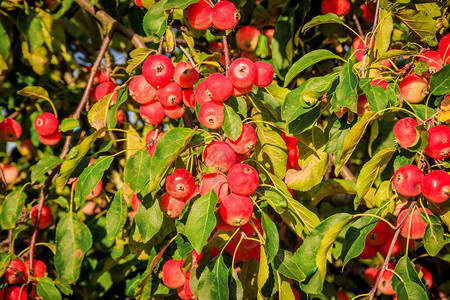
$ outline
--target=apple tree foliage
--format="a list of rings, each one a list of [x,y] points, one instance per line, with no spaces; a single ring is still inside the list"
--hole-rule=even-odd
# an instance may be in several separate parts
[[[369,267],[380,268],[386,259],[380,254],[367,260],[358,257],[364,249],[366,237],[380,218],[395,224],[395,205],[405,201],[392,187],[392,176],[399,167],[420,160],[428,141],[425,133],[412,148],[404,149],[396,144],[392,129],[398,119],[412,115],[425,126],[446,122],[450,119],[441,105],[442,97],[450,92],[450,65],[431,75],[429,93],[421,103],[411,104],[399,98],[399,83],[406,73],[426,73],[429,66],[416,60],[424,50],[436,49],[439,40],[448,30],[449,1],[369,1],[377,22],[363,18],[362,0],[352,1],[352,11],[344,16],[321,13],[320,1],[233,0],[240,13],[239,26],[226,32],[231,58],[242,56],[234,40],[236,30],[244,25],[253,25],[260,29],[274,29],[273,38],[261,35],[252,58],[271,63],[276,75],[271,85],[254,89],[246,96],[232,97],[225,103],[225,119],[221,128],[209,131],[198,122],[198,109],[187,109],[186,117],[175,120],[165,118],[160,129],[166,134],[159,140],[152,158],[145,150],[145,135],[156,126],[146,125],[140,120],[138,107],[128,94],[128,81],[140,73],[144,60],[162,49],[174,63],[188,59],[179,46],[184,47],[198,67],[202,78],[215,71],[224,72],[219,51],[211,50],[210,42],[223,40],[219,29],[195,30],[189,24],[184,10],[197,0],[142,0],[144,10],[129,0],[0,0],[0,93],[1,121],[11,115],[24,128],[21,137],[13,142],[0,141],[1,161],[18,167],[19,177],[6,189],[2,184],[0,198],[0,276],[13,258],[28,259],[30,253],[47,264],[49,276],[38,280],[37,294],[44,299],[91,299],[100,298],[175,299],[177,291],[166,288],[159,277],[164,261],[183,258],[183,271],[191,269],[192,250],[206,254],[191,271],[190,287],[198,299],[293,299],[298,298],[337,299],[337,291],[343,291],[352,297],[369,293],[373,285],[364,281],[363,271]],[[257,238],[261,243],[259,258],[237,262],[226,250],[211,258],[211,248],[222,249],[231,239],[233,231],[214,230],[218,222],[217,195],[213,192],[189,201],[178,218],[168,218],[159,208],[165,179],[176,168],[188,169],[198,181],[207,170],[202,161],[202,152],[208,143],[225,135],[233,139],[240,135],[243,123],[250,123],[256,130],[258,141],[253,152],[245,161],[255,167],[259,174],[259,187],[252,197],[255,203],[254,217],[262,220],[264,235]],[[450,221],[449,202],[433,205],[420,196],[416,205],[428,207],[435,216],[423,219],[428,223],[424,238],[415,242],[408,250],[389,259],[397,264],[392,282],[399,299],[435,298],[450,292],[448,230]],[[119,85],[116,104],[111,105],[108,96],[98,102],[89,101],[75,118],[75,109],[83,98],[93,64],[106,38],[110,39],[100,67]],[[56,146],[46,146],[40,142],[33,124],[38,113],[57,111],[62,139]],[[29,210],[42,199],[52,209],[53,225],[38,232],[36,244],[30,249],[34,229],[29,218]],[[287,169],[288,151],[281,132],[298,139],[299,169]],[[352,40],[360,34],[366,35],[368,44],[363,61],[356,60]],[[434,286],[428,291],[423,283],[419,264],[433,271]],[[85,200],[100,180],[104,183],[102,193],[92,201]],[[130,206],[132,193],[144,200],[134,214]],[[369,83],[377,76],[389,82],[386,89]],[[369,107],[358,107],[358,97],[365,93]],[[116,114],[119,109],[125,112],[125,120],[117,123]],[[437,167],[447,171],[450,166],[448,161],[442,160]],[[72,178],[78,178],[76,191],[69,182]],[[392,297],[375,293],[380,300]],[[92,157],[97,162],[87,166]]]

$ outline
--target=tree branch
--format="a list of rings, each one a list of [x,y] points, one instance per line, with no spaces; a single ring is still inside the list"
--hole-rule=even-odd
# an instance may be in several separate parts
[[[5,188],[5,191],[9,190],[8,189],[8,184],[5,177],[2,167],[0,165],[0,176]]]
[[[369,41],[367,41],[367,37],[366,35],[365,44],[365,52],[362,64],[360,69],[361,77],[364,78],[365,76],[365,69],[369,51],[370,51],[371,47],[371,41],[370,43],[371,37]],[[376,29],[378,24],[379,16],[380,4],[380,0],[377,0],[376,7],[375,16],[372,29],[372,35],[370,35],[370,37],[374,36],[376,32]]]
[[[145,38],[135,33],[130,29],[122,24],[118,22],[108,14],[98,8],[91,6],[88,0],[75,0],[76,3],[101,22],[107,25],[113,26],[114,25],[116,26],[116,30],[130,40],[136,48],[146,48],[145,41],[144,43]]]
[[[227,72],[230,64],[230,52],[228,46],[226,31],[223,31],[223,35],[222,35],[224,47],[224,51],[226,67],[226,70]]]

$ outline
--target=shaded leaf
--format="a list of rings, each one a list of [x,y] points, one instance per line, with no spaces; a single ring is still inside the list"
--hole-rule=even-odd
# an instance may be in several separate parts
[[[113,238],[117,236],[120,232],[126,221],[127,215],[127,204],[125,200],[123,190],[119,189],[115,194],[110,206],[106,214],[106,227],[108,235]]]
[[[38,161],[38,162],[33,168],[31,174],[31,183],[35,183],[37,179],[54,168],[63,161],[58,157],[54,156],[50,156]]]
[[[149,181],[150,175],[148,171],[151,163],[151,157],[147,151],[144,149],[139,151],[130,157],[127,161],[124,173],[124,179],[125,183],[129,186],[134,193],[139,193]]]
[[[165,16],[164,7],[167,1],[168,0],[161,0],[150,7],[144,17],[143,22],[143,28],[146,35],[150,38],[155,35],[161,37],[164,33],[166,29],[167,25],[167,21]]]
[[[294,254],[286,250],[279,249],[277,254],[274,260],[274,266],[276,270],[286,277],[292,279],[296,280],[297,282],[301,282],[305,279],[305,275],[302,270],[300,265],[298,263],[298,257],[294,258]]]
[[[228,277],[229,272],[224,262],[222,255],[219,255],[210,262],[203,271],[200,277],[198,285],[197,294],[199,300],[208,300],[212,299],[223,300],[229,300]]]
[[[258,141],[255,147],[255,151],[257,155],[258,161],[262,161],[269,162],[272,168],[275,175],[280,178],[284,177],[286,172],[287,154],[287,149],[285,143],[279,134],[273,130],[258,126],[256,131],[258,139]]]
[[[262,227],[264,231],[264,235],[266,236],[266,240],[265,245],[267,256],[268,263],[271,263],[277,254],[279,247],[279,235],[277,227],[273,221],[263,212],[261,210],[261,214],[262,216],[261,221]]]
[[[342,179],[329,179],[323,181],[318,185],[312,189],[311,189],[310,193],[312,198],[313,203],[317,203],[326,197],[337,194],[356,194],[356,186],[354,182],[348,180]]]
[[[121,105],[126,101],[128,100],[128,87],[126,87],[118,91],[117,100],[117,101],[109,110],[107,114],[107,127],[111,129],[111,128],[115,128],[117,124],[117,113],[119,109],[120,105]]]
[[[444,95],[450,92],[450,64],[446,64],[440,71],[436,73],[431,76],[430,85],[430,93],[433,95]]]
[[[339,74],[339,83],[336,88],[336,92],[332,98],[331,103],[335,111],[343,107],[347,107],[351,110],[355,111],[358,95],[357,91],[358,83],[358,78],[355,73],[353,69],[353,61],[349,60],[343,65],[341,70]]]
[[[57,300],[62,299],[61,295],[59,291],[56,287],[52,279],[48,277],[44,277],[42,278],[37,278],[38,283],[36,287],[37,294],[45,300]]]
[[[159,201],[156,199],[152,199],[151,205],[148,209],[143,205],[139,205],[135,218],[136,224],[139,229],[143,242],[146,243],[158,233],[162,226],[164,217],[162,212],[160,208]]]
[[[0,214],[0,224],[2,230],[11,229],[15,228],[17,220],[21,213],[24,207],[27,196],[22,190],[16,190],[9,193],[5,198],[1,207]]]
[[[59,128],[61,132],[66,132],[74,129],[79,126],[79,121],[73,118],[65,118],[61,123]]]
[[[223,111],[224,119],[222,124],[222,128],[227,137],[233,141],[235,141],[238,139],[242,132],[242,123],[240,118],[234,110],[229,106],[225,104],[223,104]]]
[[[316,16],[314,18],[303,26],[302,31],[304,33],[310,29],[316,26],[324,24],[336,24],[343,25],[344,27],[345,23],[336,15],[331,13],[327,13],[329,14]]]

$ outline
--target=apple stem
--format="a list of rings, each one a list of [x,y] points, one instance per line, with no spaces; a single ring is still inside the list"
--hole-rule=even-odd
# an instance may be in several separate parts
[[[382,276],[388,265],[393,249],[396,242],[399,237],[401,229],[403,224],[411,213],[414,208],[417,205],[418,199],[417,197],[409,206],[407,211],[403,217],[397,225],[393,238],[390,245],[389,250],[385,258],[385,260],[381,268],[376,281],[369,294],[368,297],[371,300],[373,300],[376,292],[377,291],[377,287],[382,277]]]
[[[226,31],[223,31],[222,37],[223,39],[224,51],[226,67],[226,70],[227,72],[230,64],[230,54],[228,46]]]
[[[183,53],[188,59],[195,70],[200,73],[200,72],[195,62],[191,56],[184,47],[179,44],[178,46]]]
[[[365,78],[365,71],[368,55],[371,48],[371,44],[372,38],[375,35],[377,28],[379,17],[380,4],[380,0],[377,0],[376,5],[375,17],[374,18],[372,33],[371,37],[369,41],[367,41],[367,37],[366,35],[365,46],[365,52],[364,56],[360,70],[361,76],[363,78]]]

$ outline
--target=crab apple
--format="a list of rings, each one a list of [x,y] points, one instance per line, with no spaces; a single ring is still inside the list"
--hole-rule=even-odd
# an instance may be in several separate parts
[[[15,141],[19,139],[22,133],[22,128],[21,126],[16,120],[12,119],[4,119],[0,124],[0,139],[2,139],[6,141]]]
[[[161,210],[167,217],[172,218],[176,218],[179,216],[185,205],[185,203],[183,199],[178,199],[171,196],[167,193],[166,193],[162,196],[161,201]]]
[[[349,296],[344,292],[340,291],[337,292],[338,297],[337,300],[350,300]]]
[[[395,269],[395,265],[393,263],[389,263],[387,267],[383,273],[377,287],[380,292],[386,295],[394,295],[395,293],[392,287],[392,278],[393,274],[392,271],[387,270],[389,269],[391,270]]]
[[[226,172],[235,164],[236,160],[236,154],[234,150],[226,143],[222,141],[214,141],[207,146],[204,150],[203,155],[203,159],[205,164],[209,169],[216,170],[222,172]]]
[[[155,125],[159,123],[163,120],[165,116],[165,112],[163,106],[157,101],[144,105],[141,105],[139,110],[141,118],[142,118],[145,123]]]
[[[264,234],[264,233],[260,220],[255,218],[252,218],[252,222],[253,222],[256,228],[256,230],[255,229],[250,223],[244,224],[246,225],[241,226],[241,231],[234,238],[235,242],[238,243],[242,236],[242,240],[240,246],[244,249],[250,249],[255,247],[260,246],[260,241],[250,240],[246,238],[258,239],[257,240],[259,239],[258,231],[261,236],[265,235]],[[257,229],[258,232],[256,232]]]
[[[187,279],[184,284],[184,286],[177,291],[180,298],[184,300],[195,299],[196,299],[196,297],[193,293],[190,287],[190,281],[191,280]]]
[[[443,159],[447,158],[450,154],[450,127],[445,125],[437,125],[427,130],[428,134],[428,145],[424,150],[426,154],[432,158],[437,159]]]
[[[248,196],[252,194],[258,188],[259,179],[258,172],[254,168],[247,164],[234,164],[228,172],[227,176],[227,180],[229,188],[233,193],[239,195],[244,196]]]
[[[105,82],[101,83],[94,89],[94,97],[95,101],[99,101],[105,97],[105,96],[110,94],[114,92],[118,85],[110,81]],[[112,101],[115,102],[117,98],[117,93],[115,93],[112,98]]]
[[[358,96],[357,105],[357,114],[358,116],[362,116],[368,111],[370,111],[370,106],[368,102],[368,99],[366,95],[367,94],[363,94]]]
[[[232,139],[227,138],[226,142],[231,146],[236,153],[241,154],[245,154],[250,152],[255,147],[257,140],[257,136],[255,131],[251,125],[249,124],[243,124],[241,135],[240,134],[239,138],[234,141],[230,140]]]
[[[221,1],[214,5],[212,12],[212,21],[215,27],[221,30],[228,30],[232,29],[236,26],[239,21],[239,14],[235,6],[232,2],[228,1]]]
[[[41,143],[45,145],[52,146],[57,144],[61,139],[62,134],[61,133],[60,131],[57,131],[53,133],[45,136],[38,134],[38,138]]]
[[[205,174],[202,178],[200,193],[202,195],[209,193],[213,188],[219,199],[219,203],[221,203],[229,193],[229,189],[227,181],[227,177],[224,174],[220,173],[208,173],[210,174]]]
[[[102,190],[102,181],[100,178],[100,180],[94,188],[89,194],[86,198],[86,200],[91,200],[99,196]]]
[[[368,23],[372,23],[374,20],[375,14],[373,9],[371,3],[365,3],[361,5],[360,8],[363,12],[363,17],[367,24]]]
[[[260,251],[261,247],[258,245],[256,247],[250,248],[245,248],[245,249],[240,246],[238,249],[237,253],[237,257],[236,260],[241,262],[248,261],[254,258],[259,260],[260,255]]]
[[[26,300],[28,299],[27,288],[25,287],[21,288],[20,286],[13,286],[6,289],[3,299],[6,300]]]
[[[445,34],[440,40],[438,46],[438,50],[439,54],[442,59],[444,64],[446,64],[449,62],[450,56],[450,34]]]
[[[421,239],[424,235],[427,224],[422,218],[420,212],[423,212],[432,215],[432,212],[428,209],[419,208],[414,210],[411,214],[406,217],[406,219],[401,228],[400,233],[403,237],[408,238],[408,234],[410,233],[410,239]],[[397,219],[397,225],[401,221],[406,214],[407,210],[403,210],[399,215]]]
[[[231,63],[227,73],[229,79],[231,83],[234,87],[241,88],[246,88],[252,86],[256,76],[256,69],[255,64],[250,59],[244,58],[238,58]]]
[[[97,206],[97,204],[93,201],[86,201],[84,207],[83,205],[82,211],[85,215],[90,216],[94,215],[95,214],[95,210]]]
[[[381,78],[376,78],[372,80],[370,84],[371,85],[373,86],[376,85],[380,86],[383,90],[387,90],[386,89],[388,85],[388,82]]]
[[[158,55],[153,55],[146,59],[143,65],[142,70],[142,74],[149,84],[155,87],[164,85],[169,82],[172,78],[174,74],[174,67],[172,62],[166,55],[156,54]]]
[[[427,80],[422,76],[418,75],[414,73],[406,76],[403,79],[399,84],[401,97],[406,101],[413,104],[421,102],[429,92],[429,86]]]
[[[323,0],[321,4],[321,8],[322,14],[334,13],[335,14],[339,16],[347,15],[350,10],[350,4],[348,0]]]
[[[207,89],[209,92],[212,100],[219,101],[223,101],[229,98],[231,95],[233,87],[230,81],[227,77],[220,73],[214,73],[210,75],[206,81],[207,83]]]
[[[253,87],[253,85],[246,88],[237,88],[233,86],[232,95],[232,96],[237,97],[242,96],[242,95],[250,93]]]
[[[360,40],[362,39],[358,37],[355,37],[352,43],[353,49],[355,53],[355,57],[358,62],[362,61],[364,57],[365,53],[365,49],[366,47],[364,41]]]
[[[142,5],[142,0],[134,0],[134,2],[136,5],[137,6],[140,8],[145,8],[143,4]]]
[[[364,259],[368,259],[374,257],[378,251],[378,248],[373,246],[370,246],[366,244],[363,250],[359,256],[357,257]]]
[[[22,261],[15,259],[14,259],[10,261],[9,265],[5,271],[4,276],[5,274],[5,279],[4,279],[7,284],[19,284],[24,282],[27,281],[28,277],[27,269],[25,265]]]
[[[213,52],[217,52],[222,53],[224,51],[224,47],[223,42],[218,41],[214,40],[214,41],[209,42],[209,49]]]
[[[131,203],[131,207],[133,211],[137,211],[139,204],[142,201],[138,198],[137,194],[133,194],[132,196]]]
[[[153,86],[145,79],[143,75],[140,75],[133,77],[128,86],[130,95],[137,103],[145,105],[154,102],[157,94],[157,89]]]
[[[385,222],[383,221],[379,221],[376,226],[372,229],[366,237],[365,241],[367,245],[375,247],[379,247],[385,243],[389,235],[390,230],[390,226]]]
[[[157,143],[159,140],[164,134],[163,132],[160,132],[156,135],[155,136],[156,132],[155,130],[152,130],[148,132],[146,136],[146,144],[148,145],[152,140],[153,142],[148,146],[147,146],[146,151],[150,154],[148,155],[153,156],[154,152],[155,152]]]
[[[174,71],[174,75],[173,78],[176,84],[183,88],[190,88],[198,81],[199,77],[199,73],[194,69],[190,63],[183,62],[179,62],[175,67]]]
[[[402,118],[394,125],[393,132],[397,142],[402,148],[406,149],[416,144],[419,138],[419,134],[416,128],[419,125],[415,119],[409,117],[407,118]]]
[[[186,10],[187,16],[191,25],[194,29],[201,30],[207,29],[213,25],[212,16],[212,9],[208,2],[204,0],[200,0],[199,2],[189,5]]]
[[[124,112],[122,110],[118,110],[116,114],[116,119],[118,124],[121,124],[124,120]]]
[[[32,276],[36,278],[42,278],[46,276],[47,272],[47,266],[43,261],[36,259],[34,259],[33,262],[33,274]],[[30,260],[26,260],[28,261],[25,261],[25,265],[28,270],[30,270]]]
[[[207,87],[207,80],[206,80],[197,84],[197,85],[194,92],[194,97],[196,102],[200,105],[202,105],[207,102],[212,101],[211,95]]]
[[[364,276],[363,274],[364,279],[368,284],[372,286],[376,282],[378,271],[378,269],[372,267],[368,267],[364,272]]]
[[[182,117],[185,111],[185,109],[184,107],[177,104],[178,105],[168,107],[164,107],[164,110],[167,117],[171,119],[178,119]]]
[[[176,169],[171,175],[167,176],[166,183],[165,182],[166,191],[173,197],[179,199],[185,198],[190,195],[195,187],[195,182],[194,178],[190,172],[184,169]]]
[[[271,84],[271,83],[273,79],[274,72],[273,67],[271,64],[265,62],[259,61],[258,61],[254,63],[256,68],[256,74],[255,79],[253,83],[258,87],[265,87]]]
[[[421,265],[420,269],[423,275],[423,278],[425,281],[427,289],[430,289],[433,283],[433,279],[431,274],[429,270],[422,266]]]
[[[235,230],[235,226],[230,225],[225,222],[219,214],[218,217],[218,222],[215,228],[218,230],[228,231]]]
[[[162,277],[164,284],[165,285],[169,288],[173,289],[177,289],[183,287],[186,280],[185,274],[183,273],[182,266],[182,261],[172,259],[167,261],[166,262],[163,266],[162,271]]]
[[[159,103],[166,107],[178,105],[182,100],[182,90],[180,86],[174,82],[170,82],[160,87],[157,91],[157,96]]]
[[[42,207],[40,215],[39,225],[38,229],[44,229],[48,227],[52,224],[52,213],[49,206],[48,206],[44,204]],[[35,225],[37,217],[38,209],[38,205],[35,205],[30,211],[30,218],[33,225]]]
[[[441,70],[444,64],[442,59],[440,56],[439,52],[435,51],[427,51],[423,53],[419,60],[425,62],[428,66],[429,72],[431,73],[435,73]]]
[[[413,197],[419,195],[421,192],[421,183],[424,176],[421,170],[417,166],[413,165],[404,165],[395,171],[393,178],[393,185],[397,192],[401,195],[408,197]]]
[[[299,160],[299,155],[298,150],[296,147],[291,149],[288,152],[287,169],[292,169],[299,170],[302,168],[300,168],[298,160]]]
[[[239,49],[250,52],[256,51],[255,50],[258,43],[258,39],[261,34],[261,32],[255,27],[251,25],[247,25],[242,27],[237,31],[235,36],[236,40],[236,44]]]
[[[442,170],[436,170],[429,173],[423,178],[421,186],[421,191],[424,196],[429,200],[434,203],[440,203],[444,202],[449,198],[450,194],[450,175],[446,172]]]
[[[36,117],[34,124],[35,124],[35,128],[38,133],[39,134],[45,136],[50,135],[57,131],[59,124],[58,120],[54,114],[46,112],[41,114]]]
[[[182,94],[182,99],[185,106],[192,109],[195,109],[196,104],[195,103],[194,89],[190,88],[188,89],[183,89]]]
[[[210,101],[201,105],[198,114],[198,118],[200,123],[204,126],[209,129],[217,129],[221,127],[223,122],[224,117],[223,112],[223,104],[219,102],[214,101]]]
[[[19,176],[19,172],[17,168],[14,166],[9,164],[1,163],[0,164],[0,168],[2,169],[5,179],[6,183],[10,184],[16,181]]]
[[[385,242],[385,243],[378,247],[378,251],[385,257],[387,256],[390,246],[394,237],[394,233],[390,229],[387,234],[387,238]],[[404,248],[403,243],[401,238],[398,238],[394,244],[391,254],[391,256],[394,256],[402,252],[403,252]]]
[[[244,225],[249,222],[253,213],[253,204],[251,199],[246,196],[242,196],[231,193],[223,200],[219,208],[219,213],[223,220],[229,225],[236,226],[240,226]]]
[[[281,135],[281,137],[284,141],[288,150],[293,149],[291,148],[296,148],[298,140],[294,137],[288,136],[284,133],[286,132],[282,132]]]

